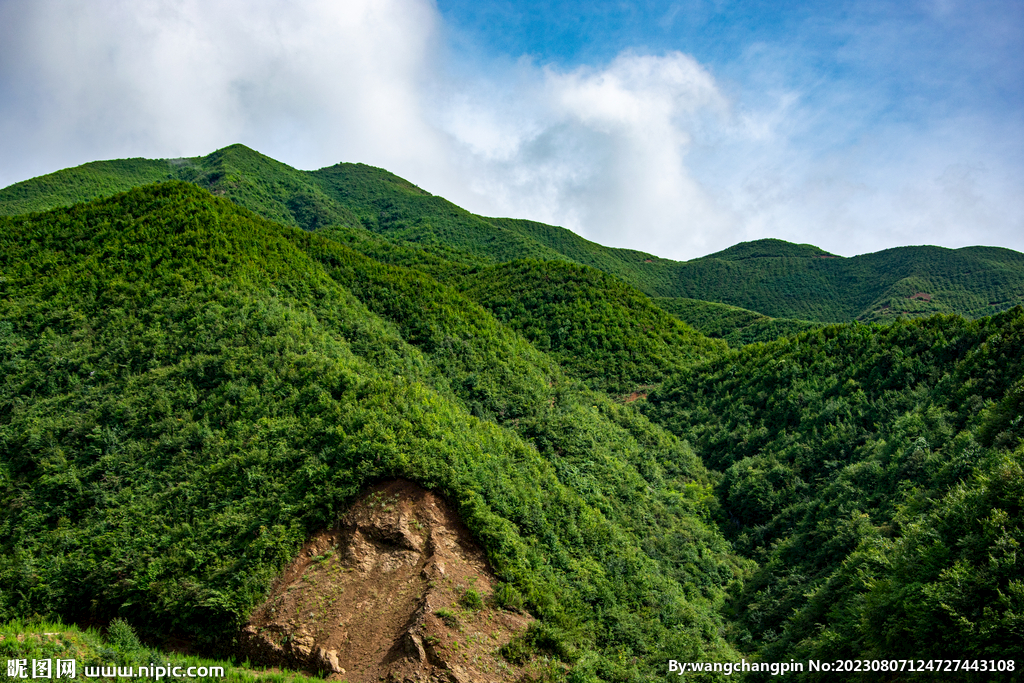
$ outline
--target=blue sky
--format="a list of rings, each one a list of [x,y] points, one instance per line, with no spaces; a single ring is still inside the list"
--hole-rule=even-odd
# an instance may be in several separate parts
[[[480,214],[525,217],[563,225],[595,241],[682,259],[700,256],[744,240],[772,237],[815,244],[844,256],[908,244],[1007,246],[1024,252],[1024,0],[907,0],[900,2],[769,2],[732,0],[544,2],[419,0],[105,1],[70,5],[56,0],[0,0],[0,185],[97,158],[197,156],[238,141],[294,166],[310,169],[348,160],[379,165]]]

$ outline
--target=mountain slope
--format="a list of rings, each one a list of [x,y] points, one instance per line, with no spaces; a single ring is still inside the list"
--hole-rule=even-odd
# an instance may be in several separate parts
[[[14,215],[70,206],[77,203],[105,197],[143,185],[171,179],[178,164],[173,160],[151,160],[136,158],[121,160],[92,162],[78,167],[66,169],[18,183],[0,190],[0,215]]]
[[[893,317],[954,313],[973,318],[992,314],[1024,302],[1024,254],[1005,249],[974,247],[953,250],[937,247],[902,247],[849,258],[801,252],[776,240],[762,240],[737,246],[721,253],[675,265],[676,296],[730,304],[774,317],[825,322],[884,319]]]
[[[670,374],[700,359],[709,359],[725,351],[724,344],[713,342],[665,313],[639,291],[615,278],[592,268],[564,262],[530,261],[513,262],[478,271],[465,278],[464,291],[491,312],[495,317],[518,331],[537,348],[548,352],[577,377],[583,377],[595,386],[619,393],[630,393],[640,386],[657,384]]]
[[[974,317],[992,314],[1024,302],[1024,255],[1007,249],[976,247],[952,250],[935,247],[904,247],[848,258],[837,257],[810,245],[794,245],[778,240],[757,240],[688,262],[677,262],[632,250],[605,247],[586,240],[565,229],[525,220],[478,217],[385,171],[360,164],[339,164],[313,172],[299,171],[236,144],[204,157],[164,161],[136,160],[97,162],[19,183],[0,191],[0,216],[70,204],[161,179],[186,179],[232,200],[269,219],[311,230],[330,225],[364,228],[393,240],[409,241],[473,261],[502,262],[525,258],[573,261],[618,276],[649,296],[696,299],[738,306],[775,318],[833,322],[951,313]]]
[[[764,659],[899,659],[938,656],[954,651],[963,656],[1005,658],[1022,651],[1024,598],[1019,579],[1024,571],[1024,448],[1020,414],[1024,392],[1024,309],[974,321],[946,315],[888,325],[835,325],[766,344],[748,346],[673,377],[647,397],[645,413],[697,447],[708,466],[725,474],[717,486],[725,528],[740,551],[758,562],[758,572],[733,596],[734,625]]]
[[[948,315],[878,324],[817,325],[790,338],[730,350],[677,322],[633,287],[608,274],[554,257],[495,263],[474,240],[501,235],[400,179],[367,167],[335,168],[330,186],[242,148],[216,158],[178,164],[215,190],[300,221],[288,202],[300,189],[334,214],[311,230],[275,223],[187,182],[150,185],[85,205],[0,219],[0,620],[37,614],[99,624],[121,616],[149,637],[170,631],[205,649],[228,648],[305,542],[332,536],[355,500],[383,481],[406,479],[449,501],[487,557],[491,608],[527,609],[537,620],[503,649],[510,661],[549,664],[553,679],[646,681],[665,674],[665,661],[772,661],[964,656],[1003,659],[1018,651],[1024,605],[1019,547],[1024,543],[1023,309],[973,320]],[[953,289],[913,305],[946,305],[961,273],[990,281],[987,292],[1014,287],[1016,252],[981,248],[889,250],[870,262],[832,257],[809,246],[766,241],[740,245],[687,266],[758,276],[751,281],[785,304],[785,292],[765,284],[798,272],[792,291],[828,287],[865,296],[947,280]],[[755,313],[703,302],[689,307],[710,324],[761,325]],[[626,406],[593,389],[632,387],[648,378],[664,382],[646,397]],[[318,554],[310,583],[342,566]],[[896,263],[898,280],[871,283],[873,269]],[[506,222],[506,231],[524,240],[544,228]],[[559,233],[551,232],[540,246],[553,251]],[[417,543],[408,529],[389,540]],[[449,229],[452,244],[430,242]]]
[[[510,657],[553,656],[584,679],[648,678],[671,656],[719,660],[736,658],[718,613],[726,584],[744,576],[751,564],[736,557],[709,518],[710,477],[691,449],[632,410],[574,384],[556,363],[467,297],[419,271],[385,264],[314,233],[275,224],[187,183],[168,183],[53,212],[0,220],[0,525],[0,620],[37,613],[92,623],[123,617],[146,635],[184,634],[200,648],[225,648],[306,538],[331,527],[362,490],[383,479],[404,477],[450,500],[486,554],[501,584],[493,597],[500,604],[525,607],[540,620],[513,645]]]
[[[726,341],[731,346],[736,347],[755,342],[766,342],[819,327],[823,324],[803,320],[772,318],[756,312],[725,304],[682,298],[657,297],[651,300],[659,307],[709,337]]]

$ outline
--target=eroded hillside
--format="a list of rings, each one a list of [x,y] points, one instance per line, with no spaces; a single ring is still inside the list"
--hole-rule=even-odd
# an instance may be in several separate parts
[[[408,481],[392,481],[375,486],[353,506],[335,528],[312,537],[274,586],[269,598],[255,612],[243,632],[245,652],[252,660],[324,672],[331,680],[364,681],[439,681],[458,683],[473,681],[513,681],[522,677],[522,669],[510,665],[498,652],[514,635],[523,633],[532,619],[516,610],[497,609],[493,594],[499,584],[487,564],[486,557],[452,508],[441,498]]]

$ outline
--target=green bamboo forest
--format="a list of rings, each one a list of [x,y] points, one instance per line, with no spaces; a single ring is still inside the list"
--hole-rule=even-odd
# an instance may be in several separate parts
[[[668,680],[1024,681],[1024,254],[1001,248],[903,247],[850,258],[778,240],[759,240],[685,263],[596,244],[560,228],[526,220],[477,216],[381,169],[353,163],[302,172],[236,144],[199,159],[98,161],[0,189],[0,624],[0,650],[14,656],[17,629],[64,623],[96,652],[160,651],[182,641],[201,656],[232,659],[241,628],[308,537],[335,524],[363,490],[386,479],[408,479],[444,497],[457,510],[501,583],[490,601],[536,618],[502,653],[509,661],[545,662],[543,680],[581,683]],[[975,660],[967,670],[823,672],[669,672],[668,662],[790,662]],[[976,661],[1014,662],[1012,670],[982,671]]]

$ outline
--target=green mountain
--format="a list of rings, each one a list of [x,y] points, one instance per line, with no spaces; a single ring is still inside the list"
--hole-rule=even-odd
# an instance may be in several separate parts
[[[464,599],[425,614],[476,648],[487,635],[460,631],[483,606],[531,622],[500,654],[538,681],[678,681],[667,661],[763,664],[747,675],[689,671],[688,680],[769,680],[772,663],[968,659],[956,681],[1019,680],[1024,629],[1024,426],[1024,310],[1019,305],[1020,253],[999,249],[902,248],[848,259],[773,239],[747,243],[683,264],[592,244],[556,227],[475,216],[384,171],[354,164],[302,173],[237,145],[199,159],[92,163],[0,190],[0,318],[0,621],[48,620],[107,626],[135,648],[133,628],[152,646],[167,638],[205,653],[238,657],[238,639],[284,568],[294,561],[342,572],[326,552],[309,553],[302,543],[335,532],[361,494],[393,479],[412,481],[449,501],[497,577],[491,594],[456,584]],[[805,672],[796,680],[951,680],[945,673]],[[381,653],[416,650],[382,635]],[[0,648],[16,657],[27,651],[7,638]],[[978,661],[1015,667],[991,676]],[[963,315],[924,315],[952,305]],[[866,321],[824,324],[838,314]],[[699,282],[704,301],[687,293]]]
[[[0,620],[40,614],[80,623],[126,619],[146,637],[180,635],[201,648],[230,649],[232,638],[309,534],[332,527],[350,502],[372,482],[393,478],[409,479],[451,500],[504,584],[495,601],[528,610],[539,619],[512,651],[515,657],[556,657],[584,680],[625,680],[655,676],[669,657],[716,660],[735,658],[719,612],[726,584],[748,572],[749,562],[735,556],[710,517],[711,476],[690,448],[631,409],[580,385],[553,360],[474,301],[423,272],[378,261],[324,236],[268,221],[192,185],[173,181],[65,209],[0,220],[0,587]]]
[[[704,258],[735,262],[740,262],[752,259],[767,258],[839,258],[812,245],[806,244],[795,244],[776,239],[764,239],[741,243],[719,252],[710,255]]]
[[[537,348],[548,353],[573,374],[588,381],[594,386],[617,393],[628,393],[639,387],[654,385],[697,360],[718,356],[725,351],[725,344],[714,342],[666,313],[640,292],[618,279],[594,269],[562,261],[529,261],[512,262],[477,271],[465,278],[464,291],[500,320],[519,332]]]
[[[811,253],[808,245],[792,245],[774,239],[742,244],[719,253],[679,264],[676,268],[677,296],[729,304],[775,317],[824,322],[866,321],[949,313],[980,318],[1024,303],[1024,254],[1002,248],[972,247],[953,250],[937,247],[902,247],[849,258],[836,257],[824,252]]]
[[[614,275],[652,297],[687,298],[744,308],[774,318],[830,322],[881,320],[949,313],[980,318],[1024,303],[1024,255],[1007,249],[974,247],[953,250],[936,247],[903,247],[850,258],[837,257],[810,245],[796,245],[777,240],[761,240],[740,244],[715,254],[681,263],[636,251],[601,246],[560,228],[526,220],[478,217],[383,170],[359,164],[341,164],[311,172],[297,170],[237,144],[203,157],[158,161],[139,159],[95,162],[13,185],[0,191],[0,215],[11,215],[69,205],[160,180],[178,179],[194,183],[276,222],[313,229],[331,225],[366,229],[391,241],[411,242],[439,252],[455,250],[470,258],[493,264],[526,258],[570,261]]]
[[[740,553],[759,563],[754,576],[733,593],[730,612],[740,640],[770,661],[929,658],[955,651],[994,658],[1020,652],[1024,636],[1021,545],[1024,541],[1024,433],[1024,310],[1019,307],[997,316],[971,321],[946,315],[885,326],[837,325],[770,343],[748,346],[675,376],[648,396],[644,413],[692,444],[708,466],[724,475],[715,488],[722,506],[722,527]]]

